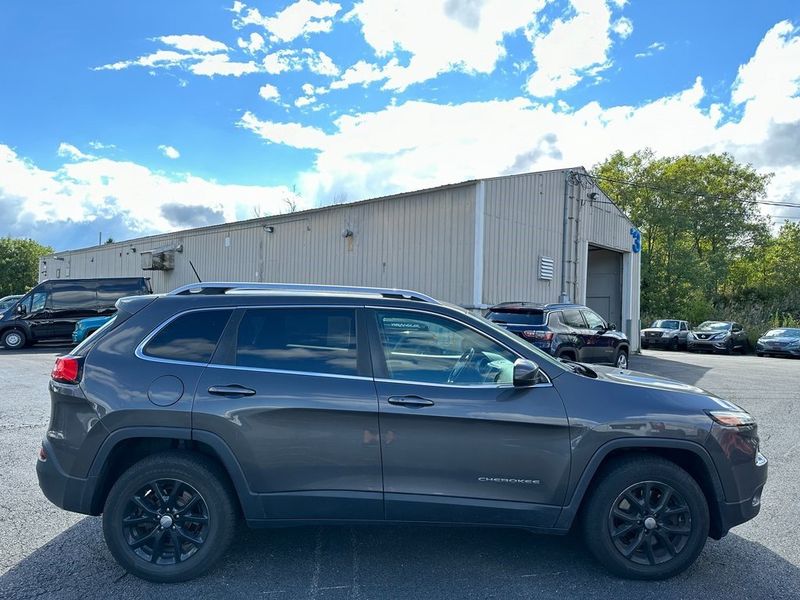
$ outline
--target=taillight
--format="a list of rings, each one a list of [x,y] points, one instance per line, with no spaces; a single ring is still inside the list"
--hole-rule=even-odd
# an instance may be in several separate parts
[[[78,383],[80,375],[80,362],[78,358],[70,356],[65,356],[61,357],[57,357],[50,377],[55,381],[65,383]]]
[[[547,341],[551,341],[553,338],[553,332],[538,331],[532,330],[526,330],[521,333],[527,339],[531,339]]]

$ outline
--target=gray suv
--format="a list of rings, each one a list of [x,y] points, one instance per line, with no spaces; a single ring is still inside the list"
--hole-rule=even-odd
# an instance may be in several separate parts
[[[150,581],[175,582],[201,575],[224,555],[240,518],[253,527],[343,522],[399,522],[516,527],[561,535],[579,526],[591,553],[617,576],[654,580],[677,574],[694,562],[709,536],[717,538],[758,513],[767,470],[753,418],[738,406],[686,384],[614,368],[560,362],[487,320],[413,291],[271,284],[204,283],[187,286],[169,294],[121,299],[115,317],[67,356],[57,358],[50,383],[51,419],[36,463],[40,486],[47,498],[64,509],[103,517],[103,533],[113,556],[127,571]]]

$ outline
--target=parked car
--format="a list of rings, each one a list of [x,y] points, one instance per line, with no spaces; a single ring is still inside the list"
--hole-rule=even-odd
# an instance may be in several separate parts
[[[9,295],[4,297],[0,298],[0,313],[4,312],[13,306],[23,295]]]
[[[103,532],[111,553],[127,572],[151,581],[176,583],[202,574],[227,552],[240,515],[253,528],[335,522],[403,522],[514,527],[561,534],[579,526],[593,555],[616,575],[655,580],[680,573],[696,560],[708,536],[718,538],[759,512],[767,473],[754,419],[740,407],[690,385],[614,368],[562,362],[489,321],[416,292],[362,288],[217,283],[189,285],[166,295],[123,298],[110,322],[66,356],[57,357],[50,382],[51,418],[37,460],[38,481],[46,497],[65,510],[102,516]]]
[[[674,350],[687,347],[687,337],[690,329],[688,321],[673,319],[661,319],[655,321],[647,328],[641,330],[641,345],[642,349],[646,349],[651,346],[667,348]]]
[[[0,345],[8,349],[16,349],[41,341],[70,341],[77,321],[85,317],[108,316],[114,313],[116,301],[122,297],[132,295],[151,294],[148,278],[132,278],[84,279],[49,280],[39,284],[21,298],[12,309],[5,312],[0,317]]]
[[[756,352],[757,356],[783,356],[800,357],[800,328],[780,328],[770,330],[758,339],[756,346]]]
[[[113,317],[110,316],[104,316],[100,317],[90,317],[77,321],[72,334],[72,340],[74,344],[80,343],[106,323]]]
[[[573,361],[591,363],[608,363],[624,369],[628,367],[629,343],[625,334],[617,330],[615,325],[607,323],[602,317],[587,307],[575,304],[541,304],[522,302],[505,302],[491,307],[485,315],[487,319],[505,328],[555,357]]]
[[[748,351],[749,345],[747,334],[740,324],[730,321],[705,321],[690,332],[687,337],[687,346],[689,351],[705,351],[731,353],[736,349],[744,353]]]

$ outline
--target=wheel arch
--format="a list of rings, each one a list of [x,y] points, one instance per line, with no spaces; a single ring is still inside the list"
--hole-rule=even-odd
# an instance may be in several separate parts
[[[187,428],[140,427],[142,428],[125,428],[114,431],[101,446],[90,468],[89,479],[94,478],[96,482],[87,501],[90,514],[98,515],[102,513],[104,503],[113,484],[126,469],[147,456],[166,450],[178,450],[201,455],[208,460],[216,464],[226,476],[237,497],[237,504],[245,518],[263,518],[263,509],[250,490],[242,470],[231,449],[221,438],[209,432],[193,431]]]
[[[591,458],[580,476],[569,501],[564,507],[556,522],[555,529],[569,529],[576,519],[604,469],[616,459],[637,454],[662,457],[676,464],[688,472],[696,481],[705,495],[711,520],[709,534],[714,540],[723,537],[727,532],[724,526],[720,506],[724,501],[724,492],[719,475],[711,457],[701,445],[692,441],[661,438],[633,439],[613,440],[600,447]]]

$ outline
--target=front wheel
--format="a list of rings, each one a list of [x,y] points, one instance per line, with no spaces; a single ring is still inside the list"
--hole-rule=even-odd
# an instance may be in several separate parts
[[[5,348],[12,350],[21,349],[26,345],[27,341],[26,335],[23,331],[16,329],[10,329],[3,333],[0,340]]]
[[[709,512],[705,496],[695,480],[685,471],[672,462],[656,457],[638,457],[618,460],[610,464],[600,475],[600,479],[584,508],[582,515],[584,538],[591,553],[609,570],[620,577],[649,580],[665,579],[674,576],[688,568],[702,551],[709,531]]]
[[[615,358],[614,363],[617,368],[624,369],[628,369],[628,354],[626,350],[622,348],[617,350]]]
[[[226,477],[216,465],[200,457],[176,452],[165,452],[148,457],[136,463],[120,476],[111,489],[105,503],[103,518],[103,533],[110,551],[119,564],[129,572],[145,580],[162,583],[186,581],[204,573],[216,563],[231,543],[236,525],[237,514]]]

